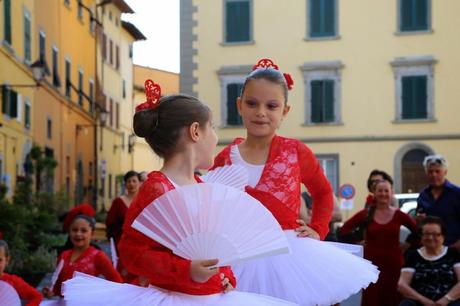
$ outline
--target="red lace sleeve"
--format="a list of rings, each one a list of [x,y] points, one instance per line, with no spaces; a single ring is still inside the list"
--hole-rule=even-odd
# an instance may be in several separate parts
[[[39,291],[34,288],[27,283],[21,278],[17,276],[13,275],[9,275],[9,283],[14,287],[18,294],[20,298],[26,301],[28,301],[27,302],[26,306],[38,306],[42,300],[43,298]]]
[[[221,167],[225,165],[231,164],[231,161],[229,157],[230,155],[231,145],[227,145],[223,150],[219,152],[217,156],[215,157],[213,166],[208,170],[212,170],[216,168]]]
[[[368,210],[366,209],[362,209],[362,210],[358,212],[345,222],[343,226],[341,227],[340,232],[342,234],[347,234],[357,227],[367,218],[368,214]]]
[[[107,256],[106,254],[101,251],[97,253],[96,262],[96,268],[98,272],[98,275],[102,275],[108,280],[121,283],[123,282],[122,278],[120,275],[113,266],[112,262],[111,261]]]
[[[142,211],[146,206],[167,191],[174,188],[171,184],[164,176],[158,174],[149,176],[148,180],[144,182],[137,196],[130,206],[127,215],[121,240],[119,245],[120,255],[122,261],[129,273],[142,277],[147,278],[151,284],[165,289],[198,295],[218,293],[222,291],[221,281],[219,275],[216,275],[204,283],[198,283],[193,281],[190,277],[190,261],[177,256],[168,249],[141,233],[131,227],[132,222]],[[225,274],[228,278],[233,277],[229,268],[222,268],[221,272]]]
[[[301,177],[301,181],[311,194],[313,203],[311,222],[309,226],[319,233],[321,240],[325,238],[329,230],[329,222],[331,218],[333,210],[333,191],[329,182],[325,176],[319,163],[312,152],[307,146],[300,142],[299,141],[298,148]]]

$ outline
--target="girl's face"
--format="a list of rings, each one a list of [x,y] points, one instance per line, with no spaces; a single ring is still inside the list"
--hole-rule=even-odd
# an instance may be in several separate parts
[[[70,227],[69,232],[70,239],[74,247],[84,249],[89,247],[93,233],[93,231],[88,221],[81,218],[76,218],[73,222]]]
[[[282,86],[280,85],[264,79],[251,79],[246,85],[244,93],[242,97],[238,98],[237,103],[238,110],[243,119],[243,123],[247,130],[248,135],[256,137],[262,137],[273,136],[276,130],[280,125],[283,118],[288,114],[290,107],[286,105]]]
[[[381,181],[376,184],[374,193],[375,199],[377,203],[382,203],[390,205],[393,196],[392,187],[390,183],[386,181]]]
[[[217,135],[215,131],[214,126],[211,115],[208,121],[204,127],[199,127],[199,132],[201,136],[197,144],[198,146],[197,151],[198,149],[197,155],[198,159],[197,166],[198,169],[208,169],[212,166],[213,162],[213,153],[217,145],[218,139]]]
[[[139,189],[140,183],[139,179],[137,175],[136,175],[128,178],[125,183],[126,189],[129,194],[133,194],[137,193],[138,189]]]
[[[5,253],[5,249],[2,247],[0,247],[0,276],[2,276],[5,269],[9,261],[9,257],[7,257]]]

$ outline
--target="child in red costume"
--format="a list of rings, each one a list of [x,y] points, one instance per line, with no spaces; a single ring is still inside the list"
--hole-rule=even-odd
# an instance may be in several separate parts
[[[196,169],[208,169],[213,163],[212,155],[217,143],[217,137],[213,127],[211,113],[208,107],[194,97],[179,95],[161,97],[159,85],[147,79],[146,86],[147,101],[137,107],[134,119],[134,131],[138,137],[143,137],[158,156],[165,158],[162,170],[151,172],[128,209],[121,239],[119,245],[120,257],[128,272],[138,277],[139,286],[111,284],[82,276],[78,283],[72,280],[67,283],[64,292],[68,306],[83,304],[82,297],[72,298],[77,292],[76,287],[90,283],[102,289],[90,292],[92,302],[97,305],[105,304],[110,305],[116,301],[118,305],[272,305],[287,305],[291,303],[269,297],[233,291],[236,282],[230,267],[210,268],[218,263],[218,259],[189,260],[175,255],[172,251],[133,228],[132,223],[147,205],[151,204],[156,199],[169,191],[184,185],[202,183],[194,173]],[[106,292],[113,292],[112,301]]]
[[[8,244],[4,240],[0,240],[0,280],[6,282],[12,286],[16,291],[21,299],[25,300],[27,302],[26,306],[38,306],[43,298],[39,291],[34,288],[28,284],[21,278],[15,275],[4,273],[4,271],[10,259]]]
[[[264,258],[233,268],[241,290],[265,294],[295,302],[304,305],[329,305],[341,301],[377,279],[376,268],[363,260],[325,243],[319,242],[328,234],[328,225],[333,209],[333,191],[318,162],[311,150],[300,141],[276,135],[276,131],[291,109],[287,103],[288,91],[294,83],[288,74],[282,74],[271,59],[261,59],[248,76],[243,86],[241,94],[236,103],[247,132],[246,139],[238,138],[220,152],[215,159],[214,168],[231,164],[243,165],[249,173],[249,185],[245,190],[270,210],[285,231],[291,246],[291,254]],[[304,221],[299,219],[301,184],[305,186],[311,194],[313,202],[311,223],[308,227]],[[340,273],[336,272],[341,265],[345,266]],[[353,277],[357,272],[359,277]]]
[[[71,279],[76,271],[95,276],[103,275],[105,279],[117,282],[122,282],[122,278],[113,266],[111,261],[104,252],[90,245],[92,236],[93,236],[95,227],[95,221],[92,217],[85,214],[91,211],[84,205],[80,205],[71,210],[65,218],[64,225],[68,231],[70,241],[74,248],[62,252],[58,259],[58,266],[62,266],[56,282],[52,288],[45,287],[43,292],[47,297],[56,296],[62,296],[61,288],[64,281]]]

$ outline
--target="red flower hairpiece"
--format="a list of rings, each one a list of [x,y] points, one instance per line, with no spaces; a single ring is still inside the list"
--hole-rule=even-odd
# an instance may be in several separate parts
[[[269,69],[270,68],[277,70],[279,70],[279,69],[278,65],[274,64],[274,62],[270,59],[265,58],[260,60],[259,60],[257,64],[253,66],[253,70],[255,70],[259,68]],[[291,90],[293,87],[294,83],[292,78],[290,74],[286,73],[282,73],[285,78],[287,84],[288,90]]]
[[[161,94],[161,89],[160,85],[156,83],[149,79],[148,78],[145,82],[145,92],[147,99],[148,100],[143,103],[139,104],[135,109],[136,114],[137,112],[149,109],[155,109],[159,106],[160,102]]]
[[[94,217],[96,213],[94,209],[90,204],[85,203],[77,206],[71,209],[67,214],[63,223],[63,231],[66,232],[68,231],[71,224],[77,215],[85,215],[90,217]]]

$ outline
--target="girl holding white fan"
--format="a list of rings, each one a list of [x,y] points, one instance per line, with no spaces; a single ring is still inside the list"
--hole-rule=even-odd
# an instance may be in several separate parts
[[[266,296],[250,293],[235,291],[236,281],[230,267],[213,267],[219,264],[216,257],[201,257],[197,261],[178,256],[176,250],[166,247],[168,240],[156,227],[162,225],[164,229],[178,226],[171,217],[181,217],[192,223],[197,217],[187,216],[188,212],[186,205],[188,198],[194,198],[196,194],[186,194],[181,196],[180,191],[198,185],[209,186],[212,190],[212,184],[196,184],[202,181],[193,173],[197,169],[208,169],[213,163],[212,155],[217,143],[217,137],[213,127],[210,109],[196,98],[184,95],[178,95],[162,97],[160,86],[147,79],[145,86],[147,101],[138,106],[134,118],[134,130],[137,136],[143,137],[157,155],[164,159],[164,164],[161,170],[151,172],[128,209],[121,239],[119,245],[120,257],[129,273],[137,276],[137,286],[107,282],[81,274],[65,284],[64,293],[67,306],[89,304],[94,305],[201,305],[293,305],[292,303]],[[155,216],[161,218],[152,223],[149,213],[164,209]],[[160,202],[170,196],[180,196],[171,203]],[[169,217],[162,217],[161,213],[170,213]],[[144,227],[142,232],[138,229],[141,222]],[[233,188],[220,185],[225,190]],[[234,189],[245,197],[244,192]],[[165,238],[154,240],[150,237]],[[152,237],[146,232],[154,232]],[[180,210],[178,214],[174,215],[175,210]]]
[[[260,259],[233,267],[238,283],[239,290],[270,295],[304,305],[330,305],[341,301],[377,280],[378,270],[370,262],[321,241],[326,236],[333,207],[333,191],[312,151],[300,141],[276,135],[276,131],[291,109],[287,103],[288,91],[293,85],[292,78],[287,74],[281,73],[276,65],[269,59],[262,59],[253,67],[253,71],[247,76],[240,97],[235,101],[247,132],[246,139],[238,138],[231,144],[222,150],[215,159],[214,168],[232,164],[244,166],[249,171],[249,185],[245,190],[269,209],[285,231],[292,253]],[[312,218],[309,226],[299,219],[300,197],[300,184],[304,184],[311,194],[313,201]]]

